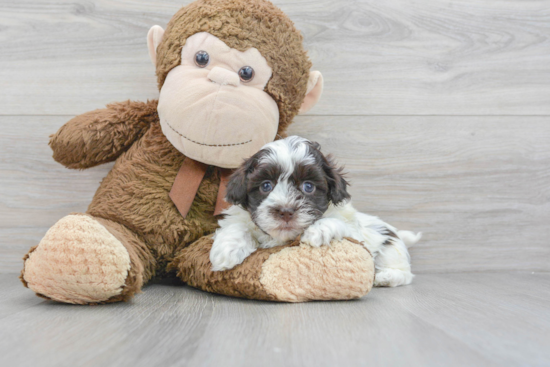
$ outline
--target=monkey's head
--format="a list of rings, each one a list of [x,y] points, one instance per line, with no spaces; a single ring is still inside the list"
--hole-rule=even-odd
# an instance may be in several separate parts
[[[201,162],[227,168],[237,168],[244,159],[253,155],[265,144],[285,135],[285,131],[296,114],[305,112],[315,105],[321,94],[323,81],[320,72],[310,72],[311,64],[302,45],[302,37],[288,17],[267,0],[198,0],[179,10],[168,24],[166,32],[159,26],[151,27],[147,38],[150,56],[156,68],[160,92],[158,111],[163,132],[171,143],[186,156]]]

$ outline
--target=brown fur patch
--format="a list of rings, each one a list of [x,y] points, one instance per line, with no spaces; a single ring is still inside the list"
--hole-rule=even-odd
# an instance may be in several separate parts
[[[267,0],[198,0],[180,9],[169,22],[162,41],[157,49],[157,73],[159,90],[161,88],[168,72],[181,63],[181,49],[185,45],[186,39],[196,33],[207,32],[219,38],[232,48],[242,51],[255,47],[266,59],[274,74],[264,89],[274,99],[279,108],[280,116],[278,133],[282,136],[298,111],[305,96],[311,63],[302,44],[303,38],[290,19],[279,9]]]
[[[38,245],[31,247],[30,250],[26,253],[22,259],[24,264],[25,264],[26,260],[30,257],[31,253],[32,253],[37,249]],[[24,279],[25,269],[23,265],[23,268],[20,273],[19,278],[23,284],[24,286],[28,288],[28,284],[26,280]]]
[[[389,237],[389,238],[381,245],[386,246],[393,244],[393,240],[399,238],[396,233],[395,233],[391,230],[389,228],[385,228],[383,232],[380,233]]]
[[[151,123],[159,119],[156,111],[157,101],[139,102],[122,102],[109,104],[106,109],[94,110],[75,117],[59,129],[55,134],[51,135],[49,144],[54,153],[53,158],[58,162],[69,168],[78,169],[83,169],[113,161],[125,151],[138,139],[145,133]]]
[[[130,231],[125,227],[117,223],[99,218],[93,218],[98,222],[104,226],[109,232],[119,240],[129,253],[131,266],[124,285],[122,293],[107,300],[105,303],[120,301],[127,301],[133,297],[136,293],[140,293],[143,285],[154,276],[155,270],[156,262],[150,251],[142,240],[135,234]]]

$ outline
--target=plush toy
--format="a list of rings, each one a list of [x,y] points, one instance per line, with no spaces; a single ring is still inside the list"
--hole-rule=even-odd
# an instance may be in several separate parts
[[[295,241],[285,246],[257,251],[242,264],[229,271],[211,272],[209,258],[211,235],[217,226],[217,216],[228,204],[223,200],[227,177],[235,167],[266,143],[284,135],[295,114],[309,110],[318,101],[322,88],[322,74],[310,70],[311,64],[302,45],[302,37],[287,16],[266,0],[199,0],[182,8],[170,21],[165,32],[158,25],[150,29],[148,36],[149,51],[156,70],[160,92],[159,101],[115,103],[73,118],[50,138],[54,159],[69,168],[84,169],[111,161],[117,161],[98,189],[86,213],[73,213],[59,220],[25,257],[21,279],[25,285],[42,297],[62,302],[78,304],[95,304],[129,300],[153,277],[176,275],[187,284],[210,292],[262,300],[297,301],[359,298],[369,292],[373,284],[374,268],[372,256],[362,245],[351,240],[342,240],[320,248],[313,248]]]

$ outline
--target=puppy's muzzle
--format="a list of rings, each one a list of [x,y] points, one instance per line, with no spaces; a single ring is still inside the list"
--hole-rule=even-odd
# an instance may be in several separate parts
[[[288,208],[284,207],[286,208],[280,208],[276,209],[274,215],[279,219],[284,221],[288,223],[294,219],[294,217],[295,209],[291,208]]]

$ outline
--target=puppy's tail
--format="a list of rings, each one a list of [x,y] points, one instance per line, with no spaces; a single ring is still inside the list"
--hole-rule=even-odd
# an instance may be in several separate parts
[[[421,231],[416,234],[414,232],[403,230],[397,232],[398,237],[400,238],[407,247],[410,247],[415,244],[420,240],[422,236],[422,235]]]

